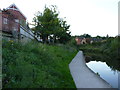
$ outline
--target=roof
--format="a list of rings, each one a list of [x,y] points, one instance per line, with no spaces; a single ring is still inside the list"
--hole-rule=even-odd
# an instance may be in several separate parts
[[[8,10],[10,9],[18,11],[26,18],[26,17],[15,4],[14,3],[12,4],[7,8],[5,9]]]

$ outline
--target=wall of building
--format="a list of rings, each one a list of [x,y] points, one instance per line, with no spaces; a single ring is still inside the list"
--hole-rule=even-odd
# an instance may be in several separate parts
[[[5,10],[1,10],[0,15],[1,15],[0,18],[0,28],[3,32],[8,33],[10,34],[7,36],[3,35],[3,38],[6,39],[10,40],[11,39],[15,39],[13,40],[18,39],[22,41],[22,42],[31,41],[29,40],[34,39],[34,35],[31,31],[30,29],[29,31],[29,27],[28,29],[26,23],[26,18],[18,8],[17,8],[13,3],[10,7]],[[9,37],[9,35],[12,35],[13,38]],[[4,21],[7,21],[5,24]]]
[[[20,12],[16,10],[8,9],[8,11],[12,13],[15,17],[16,18],[20,19],[24,19],[26,22],[26,19]]]
[[[22,34],[22,38],[18,39],[19,38],[15,38],[10,34],[2,33],[2,40],[13,41],[18,42],[22,42],[20,43],[24,44],[31,41],[33,40],[29,38],[23,35]]]
[[[13,16],[6,11],[3,11],[2,14],[2,31],[9,33],[12,33],[12,30],[14,30],[18,32],[19,32],[19,23],[15,22],[15,20]],[[5,24],[5,20],[6,18],[6,22]]]
[[[2,30],[2,11],[0,9],[0,30]]]
[[[27,30],[21,26],[20,27],[20,33],[21,35],[31,39],[34,39],[34,34],[30,31],[32,30],[27,29],[29,30]]]

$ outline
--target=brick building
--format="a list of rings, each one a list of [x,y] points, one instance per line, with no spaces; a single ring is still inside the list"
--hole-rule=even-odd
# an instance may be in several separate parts
[[[20,25],[21,25],[25,26],[26,22],[26,18],[22,13],[17,7],[15,4],[10,5],[8,8],[1,10],[0,11],[0,20],[1,18],[0,22],[1,20],[0,24],[1,26],[0,27],[3,32],[12,33],[12,31],[15,31],[20,32]]]
[[[92,43],[91,40],[92,42],[91,38],[78,37],[76,37],[75,40],[77,45],[84,44],[88,44]]]
[[[12,34],[14,37],[15,33],[18,37],[18,35],[28,37],[33,39],[34,37],[34,35],[26,23],[26,19],[25,15],[21,12],[15,4],[10,5],[8,8],[1,10],[0,11],[0,30],[3,30],[1,31],[5,33]]]

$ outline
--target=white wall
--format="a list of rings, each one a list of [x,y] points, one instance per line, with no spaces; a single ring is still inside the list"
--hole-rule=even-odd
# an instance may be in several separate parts
[[[20,27],[20,34],[23,35],[28,38],[33,39],[34,39],[34,33],[33,35],[32,31],[28,30],[24,30],[26,29],[21,26]]]

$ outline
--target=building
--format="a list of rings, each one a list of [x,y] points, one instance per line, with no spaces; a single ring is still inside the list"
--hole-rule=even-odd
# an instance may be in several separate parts
[[[76,37],[75,40],[77,44],[77,45],[84,44],[88,44],[92,43],[91,40],[91,38],[78,37]]]
[[[8,8],[1,10],[0,11],[0,31],[1,29],[3,33],[6,33],[11,35],[16,38],[19,38],[24,39],[25,38],[34,39],[34,35],[30,29],[27,23],[26,24],[26,19],[25,15],[21,12],[15,4],[10,5]]]

